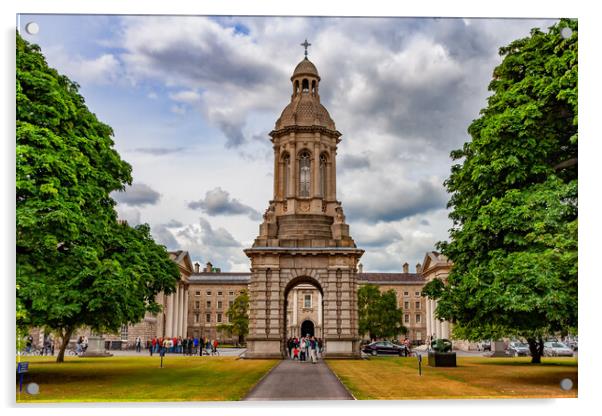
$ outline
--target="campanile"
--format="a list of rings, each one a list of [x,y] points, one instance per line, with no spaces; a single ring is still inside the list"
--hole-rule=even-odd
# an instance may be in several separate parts
[[[286,298],[291,289],[301,284],[311,284],[321,292],[324,350],[326,357],[359,357],[358,313],[357,306],[357,263],[364,251],[357,248],[349,232],[342,206],[336,195],[336,155],[341,136],[327,110],[321,103],[319,92],[321,79],[316,67],[307,57],[307,41],[305,41],[306,56],[295,68],[291,77],[291,99],[270,133],[274,154],[274,173],[273,196],[265,213],[253,246],[244,251],[251,261],[250,300],[250,315],[247,358],[282,357],[286,355],[285,338],[287,333]]]

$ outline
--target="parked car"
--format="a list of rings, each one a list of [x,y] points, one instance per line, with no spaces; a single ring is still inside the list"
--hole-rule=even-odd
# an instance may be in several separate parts
[[[572,357],[574,353],[572,349],[566,345],[560,342],[544,342],[544,348],[543,355],[548,357],[557,356],[567,356]]]
[[[477,344],[477,350],[480,351],[491,351],[491,343],[488,339],[487,341],[483,341]]]
[[[507,350],[509,355],[516,356],[529,356],[530,352],[529,345],[525,343],[517,341],[514,341],[509,343],[508,348]]]
[[[574,351],[577,351],[578,349],[578,338],[576,337],[566,337],[564,340],[564,344],[565,344],[569,347]]]
[[[378,341],[365,345],[363,348],[363,352],[370,355],[375,356],[382,354],[383,355],[392,355],[407,356],[407,350],[405,346],[392,343],[388,341]]]

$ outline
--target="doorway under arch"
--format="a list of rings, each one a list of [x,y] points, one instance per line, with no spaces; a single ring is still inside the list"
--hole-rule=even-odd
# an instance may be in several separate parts
[[[300,332],[302,336],[315,336],[315,330],[314,323],[310,320],[305,320],[301,323]]]
[[[324,301],[323,289],[318,281],[308,276],[300,276],[288,282],[284,290],[284,307],[282,311],[283,315],[282,345],[285,352],[288,339],[293,338],[300,338],[309,334],[318,338],[323,338]]]

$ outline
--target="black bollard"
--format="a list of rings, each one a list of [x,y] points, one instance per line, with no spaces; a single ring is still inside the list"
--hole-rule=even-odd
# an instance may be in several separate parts
[[[421,376],[422,375],[421,366],[422,360],[422,356],[421,354],[417,354],[418,362],[419,375]]]

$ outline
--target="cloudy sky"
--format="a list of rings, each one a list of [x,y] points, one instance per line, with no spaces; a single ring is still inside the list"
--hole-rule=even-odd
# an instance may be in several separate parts
[[[210,262],[224,270],[247,271],[250,264],[241,249],[251,245],[258,232],[260,217],[272,195],[272,152],[268,134],[291,96],[290,75],[304,54],[300,44],[306,37],[311,44],[309,56],[321,75],[320,97],[343,135],[338,154],[338,199],[342,201],[355,242],[366,251],[362,260],[367,271],[399,271],[403,262],[411,263],[411,270],[438,241],[446,239],[450,223],[446,207],[448,198],[443,185],[452,164],[448,154],[469,139],[465,129],[485,105],[492,70],[500,61],[497,48],[527,35],[532,27],[547,28],[555,21],[526,19],[219,17],[20,15],[19,24],[24,38],[40,45],[50,65],[79,83],[89,108],[104,122],[114,127],[116,148],[133,167],[134,184],[123,193],[116,194],[119,215],[131,224],[149,222],[156,240],[171,249],[187,249],[195,261]],[[40,31],[32,36],[23,29],[34,20]]]

